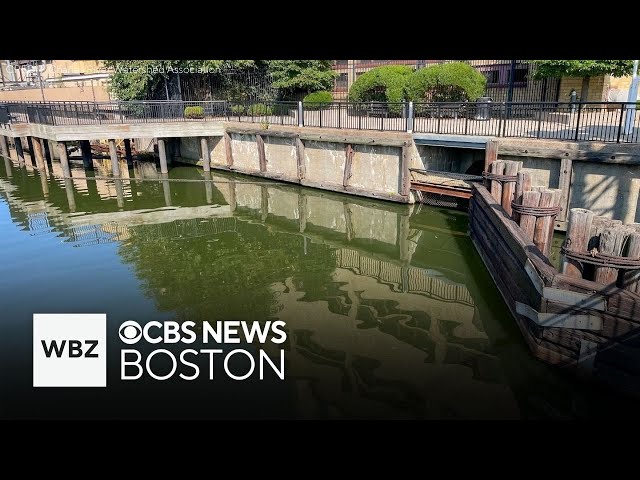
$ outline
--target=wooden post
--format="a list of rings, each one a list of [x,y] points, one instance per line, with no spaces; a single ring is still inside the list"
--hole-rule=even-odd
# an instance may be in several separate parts
[[[516,203],[522,205],[523,201],[523,192],[531,190],[531,177],[529,173],[519,172],[517,175],[517,179],[515,193],[515,199]],[[520,213],[512,213],[512,218],[518,223],[520,223]]]
[[[164,175],[165,179],[161,181],[162,183],[165,202],[165,205],[168,207],[172,206],[170,183],[168,179],[166,179],[166,174]]]
[[[566,235],[570,242],[567,248],[569,251],[582,252],[586,252],[590,236],[590,232],[594,214],[589,210],[577,208],[570,209],[568,221],[568,226]],[[582,278],[582,265],[566,258],[563,260],[562,273],[575,278]]]
[[[497,160],[498,150],[498,142],[494,140],[491,140],[486,143],[485,156],[485,163],[484,168],[485,172],[491,172],[491,165]]]
[[[299,180],[303,180],[306,174],[305,159],[305,147],[303,142],[300,138],[296,138],[296,155],[298,172],[298,176]]]
[[[558,215],[557,219],[561,221],[566,221],[567,219],[569,208],[570,193],[572,174],[572,160],[564,157],[561,161],[559,181],[559,188],[561,191],[560,205],[562,209]]]
[[[65,142],[58,142],[57,145],[58,150],[63,174],[64,177],[71,177],[71,173],[69,164],[67,150]]]
[[[40,138],[35,138],[35,141],[32,141],[32,145],[33,149],[32,153],[35,157],[36,163],[37,168],[41,170],[45,169],[45,162],[43,149],[43,145]]]
[[[490,190],[493,197],[500,205],[502,202],[502,183],[496,180],[492,180]],[[493,162],[491,166],[492,170],[491,173],[498,175],[504,175],[505,164],[504,161],[498,160]]]
[[[69,208],[70,212],[73,213],[76,211],[76,206],[74,193],[73,182],[72,178],[64,178],[65,189]],[[65,153],[66,155],[66,150]]]
[[[201,152],[203,164],[203,168],[204,172],[210,172],[211,168],[210,161],[210,155],[207,137],[201,137],[200,141],[201,147]]]
[[[124,192],[122,179],[116,177],[113,181],[115,186],[116,194],[117,205],[119,209],[123,209],[124,207]]]
[[[608,219],[608,218],[600,216],[594,216],[591,227],[589,237],[589,242],[587,248],[588,252],[595,248],[599,249],[600,236],[603,231],[607,228],[611,227],[615,227],[622,224],[621,220]]]
[[[302,234],[306,230],[307,216],[307,196],[303,193],[299,193],[298,200],[299,229]]]
[[[162,174],[168,174],[168,167],[167,156],[166,151],[165,140],[161,138],[157,139],[158,146],[158,150],[160,161],[160,168]]]
[[[504,182],[502,190],[502,198],[501,202],[503,207],[510,217],[512,215],[512,210],[511,203],[513,200],[516,186],[514,182]],[[522,163],[514,161],[506,161],[504,175],[517,176],[519,170],[520,170]]]
[[[555,220],[557,219],[557,215],[555,218],[549,216],[549,221],[545,222],[548,227],[547,242],[545,251],[543,252],[546,257],[549,257],[555,229]],[[560,204],[562,193],[561,189],[553,189],[552,192],[552,197],[551,206],[560,206]]]
[[[91,146],[89,140],[81,140],[80,143],[83,161],[83,165],[86,170],[93,170],[93,163],[92,159]]]
[[[48,140],[42,139],[40,139],[41,144],[44,152],[44,158],[46,162],[46,163],[51,164],[52,162],[52,157],[50,149]]]
[[[32,137],[28,136],[26,137],[27,141],[27,145],[29,153],[30,162],[28,163],[32,166],[34,166],[34,162],[37,163],[37,160],[35,159],[34,148],[33,144]]]
[[[551,241],[548,237],[549,233],[549,224],[551,221],[551,216],[544,216],[542,217],[536,217],[533,241],[535,244],[545,256],[548,256],[548,245]],[[540,193],[540,199],[538,205],[540,207],[548,207],[552,206],[553,197],[554,195],[552,191],[547,188]]]
[[[345,149],[345,166],[343,174],[343,186],[346,187],[349,185],[349,181],[352,175],[351,170],[354,151],[351,144],[346,144]]]
[[[127,160],[127,165],[129,169],[133,168],[133,160],[131,147],[131,143],[130,139],[124,139],[125,154],[126,162]]]
[[[622,287],[634,293],[640,293],[640,269],[623,272]],[[630,234],[627,241],[627,247],[623,256],[636,259],[640,257],[640,229],[636,229],[636,231]]]
[[[258,152],[259,160],[259,168],[260,172],[266,172],[266,162],[267,164],[266,158],[264,141],[261,135],[256,134],[256,144]]]
[[[608,255],[621,256],[624,248],[626,239],[631,233],[635,233],[633,228],[621,226],[609,227],[604,229],[600,236],[599,249],[599,253]],[[606,285],[615,284],[617,280],[619,270],[615,268],[600,266],[595,266],[594,281]]]
[[[223,136],[226,155],[226,159],[227,165],[230,168],[234,167],[233,166],[233,160],[232,147],[231,138],[228,132],[225,131]]]
[[[520,225],[527,239],[533,240],[535,231],[536,217],[532,215],[528,215],[522,214],[520,220]],[[538,206],[539,201],[541,193],[537,191],[528,191],[523,193],[523,198],[522,205],[527,206],[534,207]]]
[[[0,153],[3,157],[8,158],[10,157],[9,152],[9,148],[7,139],[4,135],[0,135]]]
[[[24,165],[25,163],[25,158],[24,151],[22,145],[22,141],[20,137],[15,137],[14,140],[15,147],[18,160],[18,161],[20,165]]]
[[[4,161],[6,174],[8,178],[11,178],[12,176],[12,164],[10,158],[5,156],[3,159]]]
[[[203,174],[204,179],[206,200],[207,204],[209,204],[213,203],[213,186],[211,182],[212,179],[210,171],[204,171]]]
[[[410,159],[410,147],[404,145],[401,150],[400,176],[401,180],[401,188],[399,193],[404,196],[408,196],[410,193],[411,183],[411,179],[409,167]]]
[[[108,142],[109,146],[110,158],[112,166],[112,172],[114,177],[120,177],[121,174],[119,165],[118,160],[116,145],[115,139],[109,139]]]

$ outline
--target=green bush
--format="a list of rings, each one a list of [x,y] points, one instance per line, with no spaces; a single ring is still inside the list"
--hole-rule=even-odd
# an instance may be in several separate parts
[[[325,108],[333,102],[333,97],[331,92],[325,91],[316,91],[318,92],[313,92],[305,96],[303,100],[303,105],[304,109],[309,110],[317,110]]]
[[[245,105],[239,104],[235,104],[230,107],[230,110],[233,115],[244,115],[245,113]]]
[[[350,88],[348,97],[350,102],[370,102],[374,101],[395,103],[405,101],[407,97],[406,86],[413,72],[411,67],[404,65],[389,65],[375,68],[364,73],[357,78]],[[402,111],[402,105],[389,105],[389,113],[394,114],[400,114]]]
[[[184,109],[184,116],[185,118],[194,119],[200,119],[204,118],[204,108],[201,106],[189,106]]]
[[[474,101],[484,93],[486,82],[486,77],[468,64],[460,62],[439,64],[423,68],[417,71],[410,77],[406,87],[409,100],[416,102],[445,102]]]
[[[263,103],[255,103],[248,106],[247,113],[248,115],[257,116],[261,116],[272,115],[273,111],[272,107]]]

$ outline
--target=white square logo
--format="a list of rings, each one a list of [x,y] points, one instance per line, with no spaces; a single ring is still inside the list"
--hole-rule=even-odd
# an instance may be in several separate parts
[[[106,314],[33,314],[33,387],[106,387]]]

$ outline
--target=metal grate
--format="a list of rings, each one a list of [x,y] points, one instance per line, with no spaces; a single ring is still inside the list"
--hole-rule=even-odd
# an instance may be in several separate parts
[[[467,210],[469,205],[469,200],[428,192],[416,191],[419,201],[424,204],[437,207],[450,208],[462,210]]]

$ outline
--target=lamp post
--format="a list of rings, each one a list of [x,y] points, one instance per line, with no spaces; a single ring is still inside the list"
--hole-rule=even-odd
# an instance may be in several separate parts
[[[638,93],[638,65],[639,61],[634,59],[632,81],[629,89],[627,101],[628,103],[626,107],[627,111],[625,121],[624,132],[626,136],[632,133],[636,111],[636,105]]]

